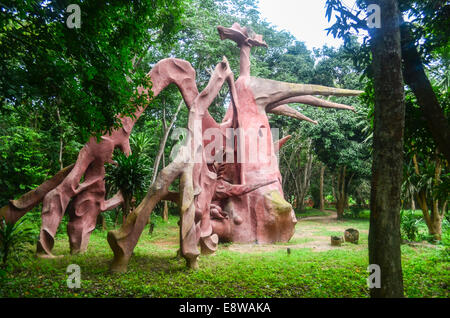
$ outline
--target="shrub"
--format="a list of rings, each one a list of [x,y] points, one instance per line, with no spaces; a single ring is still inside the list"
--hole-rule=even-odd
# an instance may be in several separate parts
[[[5,222],[5,220],[1,218],[0,225],[0,255],[3,268],[7,266],[8,259],[12,252],[18,252],[24,249],[25,243],[33,242],[35,238],[35,234],[32,228],[25,224],[26,219],[24,218],[14,224]]]
[[[422,218],[417,218],[417,216],[415,216],[413,211],[406,211],[402,210],[401,213],[401,229],[402,237],[403,237],[411,241],[415,241],[419,234],[419,224],[422,220]]]
[[[357,205],[354,205],[350,206],[349,210],[345,210],[344,213],[344,217],[347,218],[352,218],[356,219],[359,218],[360,214],[364,209],[362,206]]]

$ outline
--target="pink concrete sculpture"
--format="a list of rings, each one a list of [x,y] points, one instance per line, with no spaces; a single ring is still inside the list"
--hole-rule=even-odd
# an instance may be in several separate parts
[[[278,181],[241,196],[233,196],[214,203],[223,209],[229,217],[225,218],[212,217],[215,231],[224,240],[243,243],[254,242],[264,243],[285,242],[292,237],[296,221],[295,215],[291,206],[284,198],[281,186],[281,177],[276,156],[278,149],[290,136],[286,136],[267,151],[259,151],[257,162],[244,162],[239,165],[239,174],[233,173],[237,170],[228,169],[229,173],[225,176],[219,176],[233,183],[257,184],[266,180]],[[240,50],[240,76],[236,82],[237,98],[241,104],[239,109],[229,108],[224,121],[236,115],[236,111],[243,137],[252,136],[249,132],[265,129],[267,141],[271,145],[272,137],[266,113],[274,113],[312,122],[317,123],[285,104],[292,103],[301,103],[318,106],[353,110],[353,107],[334,103],[318,99],[308,94],[329,95],[358,95],[360,91],[354,91],[330,88],[314,85],[292,84],[257,78],[250,76],[250,51],[252,46],[267,46],[260,35],[256,35],[252,38],[248,36],[247,30],[236,23],[230,28],[217,27],[222,40],[229,39],[237,43]],[[250,154],[249,140],[245,140],[243,152],[247,158]]]
[[[250,77],[250,49],[254,46],[267,46],[260,35],[249,37],[246,29],[235,24],[230,28],[217,27],[221,38],[234,40],[240,48],[240,78],[235,82],[226,59],[217,66],[204,92],[198,93],[195,83],[195,72],[187,62],[171,59],[161,60],[149,74],[154,84],[152,89],[155,97],[162,88],[172,83],[178,86],[189,109],[188,139],[173,162],[161,171],[146,197],[120,229],[108,233],[108,241],[114,253],[114,259],[111,267],[112,271],[125,271],[132,252],[151,212],[158,201],[170,199],[179,204],[181,219],[180,234],[181,254],[186,258],[188,266],[196,268],[199,253],[208,254],[216,250],[218,241],[274,243],[288,241],[293,235],[296,219],[290,204],[284,200],[275,148],[288,140],[288,136],[272,144],[267,113],[275,113],[317,123],[287,106],[286,103],[303,103],[316,106],[355,110],[350,106],[325,101],[308,95],[326,95],[349,96],[359,95],[361,91],[332,88],[315,85],[292,84]],[[230,163],[207,161],[205,151],[211,141],[204,138],[204,134],[210,127],[223,131],[224,144],[223,155],[229,155],[235,159]],[[217,124],[208,112],[208,108],[225,80],[229,84],[232,102],[222,123]],[[262,139],[272,146],[258,153],[260,159],[255,162],[248,162],[244,159],[250,157],[250,140],[247,131],[266,131]],[[176,194],[168,192],[168,186],[180,176],[180,192]],[[241,142],[236,144],[234,137],[226,135],[226,128],[240,129],[239,136]],[[237,160],[238,152],[244,157],[241,161]],[[194,156],[198,154],[202,159],[199,163]],[[230,141],[237,147],[229,149]],[[202,124],[196,125],[199,120]]]
[[[222,40],[229,39],[235,42],[240,49],[240,75],[236,82],[225,57],[216,67],[207,86],[202,92],[198,92],[195,80],[195,71],[187,61],[171,58],[159,61],[148,75],[153,83],[151,90],[155,97],[172,82],[178,87],[189,110],[187,137],[176,153],[173,161],[160,172],[145,198],[133,212],[129,214],[121,228],[108,232],[108,241],[114,253],[114,258],[111,267],[111,271],[125,271],[132,253],[152,211],[160,200],[169,200],[177,203],[180,208],[180,250],[189,267],[196,268],[199,254],[209,254],[215,251],[220,241],[267,243],[288,241],[293,236],[296,219],[291,205],[284,199],[277,159],[278,149],[288,140],[289,135],[273,143],[267,113],[272,113],[318,123],[286,105],[290,103],[302,103],[314,106],[353,110],[353,107],[322,100],[309,95],[359,96],[360,91],[332,88],[315,85],[285,83],[250,76],[250,49],[255,46],[267,46],[260,35],[249,36],[247,30],[236,23],[231,28],[217,27]],[[14,222],[43,200],[42,227],[37,249],[38,255],[51,258],[55,233],[66,210],[69,214],[68,234],[72,253],[83,252],[86,248],[98,214],[121,204],[124,200],[119,192],[109,200],[105,199],[104,164],[111,161],[114,148],[119,147],[126,155],[130,153],[129,138],[133,125],[144,111],[145,107],[138,107],[133,120],[126,117],[121,118],[123,127],[103,136],[99,144],[94,137],[82,148],[75,164],[64,169],[36,189],[15,200],[0,210],[0,214],[9,222]],[[231,104],[221,124],[217,123],[208,112],[208,108],[225,82],[230,90]],[[221,145],[209,153],[213,140],[205,137],[211,128],[220,132]],[[170,192],[169,187],[178,177],[180,181],[179,192]],[[256,140],[265,147],[255,149],[250,146]],[[139,94],[148,94],[147,90],[138,87]],[[248,160],[256,151],[257,161]]]

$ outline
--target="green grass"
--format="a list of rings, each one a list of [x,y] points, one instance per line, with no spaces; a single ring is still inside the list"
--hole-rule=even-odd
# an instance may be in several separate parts
[[[138,244],[129,265],[127,274],[111,274],[108,270],[112,255],[106,239],[107,231],[94,230],[88,250],[84,255],[69,255],[69,245],[65,234],[58,234],[54,250],[55,254],[62,254],[66,256],[58,259],[38,259],[32,256],[36,247],[30,245],[29,250],[14,267],[7,272],[6,278],[0,282],[0,297],[251,297],[368,297],[368,289],[366,284],[368,260],[367,243],[367,234],[361,234],[360,244],[356,245],[345,243],[340,247],[321,252],[316,252],[309,248],[291,248],[291,254],[287,254],[284,245],[310,242],[311,238],[295,238],[288,244],[280,244],[278,249],[260,253],[244,253],[232,251],[226,247],[232,244],[221,245],[215,255],[201,256],[199,260],[200,269],[196,271],[186,269],[184,260],[176,257],[178,232],[177,223],[178,219],[171,216],[168,223],[164,223],[160,218],[154,218],[156,225],[153,235],[149,236],[147,227]],[[448,247],[414,247],[403,245],[402,256],[405,293],[407,297],[449,297],[448,286],[450,281]],[[326,224],[310,221],[298,222],[297,233],[308,229],[329,235],[334,227],[355,227],[362,231],[368,229],[368,220],[346,220],[342,222]],[[69,264],[78,264],[81,268],[81,289],[68,289],[66,282],[68,275],[65,270]]]
[[[330,212],[325,211],[321,211],[317,209],[309,208],[308,207],[305,211],[296,213],[296,217],[299,219],[308,217],[317,216],[329,216],[330,214]]]

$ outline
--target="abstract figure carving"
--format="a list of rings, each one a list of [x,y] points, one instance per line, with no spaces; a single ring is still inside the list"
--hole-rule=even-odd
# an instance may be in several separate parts
[[[318,123],[286,105],[290,103],[302,103],[314,106],[353,110],[353,107],[322,100],[309,95],[357,96],[361,91],[332,88],[322,86],[286,83],[250,76],[250,49],[255,46],[267,46],[260,35],[249,36],[246,29],[236,23],[230,28],[218,27],[220,38],[234,41],[240,49],[240,75],[236,82],[225,57],[216,67],[206,88],[199,93],[195,81],[195,71],[187,61],[171,58],[159,61],[148,75],[151,79],[153,96],[157,96],[164,88],[173,83],[178,87],[189,110],[187,136],[171,163],[160,172],[145,198],[127,218],[121,228],[108,232],[108,241],[114,253],[114,258],[111,267],[112,271],[125,271],[132,253],[152,211],[160,200],[169,200],[177,203],[180,209],[180,250],[189,267],[196,268],[199,254],[209,254],[215,251],[220,241],[273,243],[287,241],[293,236],[296,219],[291,206],[284,198],[276,154],[279,148],[288,140],[289,135],[273,143],[267,113],[272,113]],[[82,149],[75,164],[62,170],[51,179],[0,210],[0,215],[10,222],[14,222],[43,200],[42,225],[37,251],[42,256],[50,257],[56,230],[67,208],[69,215],[68,231],[72,253],[85,251],[98,214],[121,204],[123,200],[120,193],[105,201],[104,163],[111,161],[114,148],[119,147],[126,155],[130,152],[129,137],[134,124],[145,109],[139,106],[133,120],[127,117],[121,118],[123,127],[103,136],[99,144],[93,137]],[[208,108],[225,82],[230,90],[231,104],[221,124],[217,123],[208,112]],[[214,149],[213,160],[208,152],[213,141],[204,137],[209,129],[219,130],[222,147]],[[254,150],[250,144],[255,140],[269,147],[257,148],[257,161],[248,160]],[[178,177],[180,181],[179,192],[170,192],[169,187]],[[138,88],[139,93],[148,94],[144,88]]]

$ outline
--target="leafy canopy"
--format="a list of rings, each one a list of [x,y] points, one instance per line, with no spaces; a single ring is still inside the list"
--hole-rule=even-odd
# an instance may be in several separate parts
[[[131,115],[135,111],[136,104],[145,100],[136,100],[136,103],[130,103],[131,98],[139,98],[133,94],[138,85],[149,86],[144,71],[136,67],[136,63],[149,47],[157,43],[170,44],[171,36],[181,28],[180,23],[185,2],[181,0],[146,0],[129,2],[124,0],[109,2],[90,0],[78,2],[81,12],[81,27],[72,29],[65,26],[69,13],[64,12],[72,0],[41,1],[37,0],[10,0],[0,3],[0,112],[7,111],[7,104],[18,106],[24,104],[32,111],[39,107],[36,101],[58,106],[65,115],[78,127],[85,138],[94,133],[98,135],[120,125],[117,114]]]

